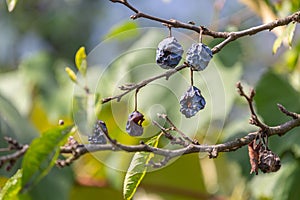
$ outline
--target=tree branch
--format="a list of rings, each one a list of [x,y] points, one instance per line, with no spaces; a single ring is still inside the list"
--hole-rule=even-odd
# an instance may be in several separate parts
[[[156,122],[156,125],[160,128],[167,139],[176,144],[180,144],[182,148],[174,149],[166,149],[155,147],[153,147],[142,142],[138,145],[124,145],[111,138],[107,132],[104,133],[108,139],[109,144],[80,144],[72,137],[70,137],[67,144],[61,147],[60,152],[62,154],[72,154],[64,160],[57,160],[56,164],[60,167],[68,166],[69,165],[76,160],[87,153],[102,151],[113,151],[138,152],[150,152],[159,155],[164,156],[163,160],[159,163],[150,162],[155,167],[164,166],[170,159],[186,154],[203,152],[207,152],[210,158],[216,158],[220,152],[229,152],[234,151],[242,147],[247,145],[257,138],[258,135],[261,134],[262,129],[265,129],[265,133],[267,137],[277,135],[282,136],[292,129],[296,127],[300,126],[300,115],[289,111],[281,105],[277,105],[283,114],[292,117],[292,119],[280,125],[270,127],[264,124],[262,128],[260,123],[254,123],[255,126],[259,127],[259,131],[252,132],[243,137],[239,138],[219,144],[212,145],[200,144],[194,141],[191,142],[183,132],[180,133],[183,138],[176,138],[169,133],[169,131],[178,131],[173,122],[163,114],[162,117],[166,118],[171,127],[166,129],[162,127]],[[2,167],[7,161],[11,164],[6,168],[10,169],[18,158],[24,155],[29,146],[20,144],[16,141],[10,138],[5,138],[9,145],[7,148],[0,149],[1,150],[6,151],[17,150],[14,153],[0,157],[0,163]],[[255,113],[252,106],[252,101],[254,94],[253,90],[248,97],[245,93],[242,86],[238,82],[237,87],[241,96],[245,98],[249,104],[250,109],[252,114],[251,119]],[[181,145],[181,142],[185,140],[189,142],[187,145]]]
[[[29,145],[25,144],[26,145],[21,144],[17,141],[13,139],[10,137],[4,137],[4,140],[8,143],[8,147],[6,148],[2,148],[1,147],[0,152],[5,152],[16,151],[12,153],[7,155],[5,155],[0,157],[0,169],[4,164],[8,163],[7,167],[6,165],[6,170],[9,171],[14,165],[17,160],[18,159],[24,155],[29,147]]]
[[[250,95],[248,96],[244,91],[242,86],[240,82],[238,82],[236,86],[240,95],[240,96],[244,97],[247,101],[251,114],[250,120],[250,124],[251,124],[255,125],[259,127],[264,131],[268,128],[268,126],[259,120],[256,113],[254,109],[253,103],[253,99],[255,95],[255,92],[253,88],[250,91]]]
[[[61,147],[61,153],[73,154],[66,161],[65,165],[69,165],[73,161],[77,159],[81,156],[88,152],[107,151],[145,152],[151,152],[157,155],[160,155],[165,157],[162,163],[154,163],[153,167],[157,167],[164,164],[168,160],[186,154],[196,153],[203,152],[207,152],[210,158],[216,158],[219,152],[229,152],[234,151],[242,147],[247,145],[257,138],[258,135],[262,133],[262,129],[267,137],[277,135],[281,136],[289,131],[294,128],[300,126],[300,115],[286,110],[283,106],[279,106],[280,110],[285,114],[292,117],[293,119],[277,126],[273,126],[271,127],[264,124],[259,120],[254,110],[252,102],[255,94],[253,88],[248,96],[243,90],[243,88],[239,82],[237,86],[239,94],[247,100],[251,114],[250,123],[258,127],[259,129],[258,131],[250,133],[243,137],[234,139],[234,140],[219,144],[212,145],[200,144],[193,141],[193,142],[186,138],[186,135],[180,131],[181,136],[186,140],[190,142],[188,145],[185,145],[181,148],[173,150],[160,148],[151,146],[143,143],[138,145],[125,145],[118,142],[110,137],[108,133],[105,133],[107,138],[112,144],[85,144],[87,145],[78,144],[74,149],[74,146],[65,146]],[[162,115],[168,122],[173,128],[166,129],[162,127],[156,122],[154,122],[162,131],[162,132],[171,142],[175,140],[173,136],[168,131],[174,130],[178,132],[178,130],[175,126],[171,120],[164,115]],[[64,163],[59,166],[63,167]]]
[[[146,144],[132,145],[124,145],[117,142],[117,146],[113,144],[96,145],[94,144],[81,145],[77,146],[76,153],[76,157],[75,155],[73,161],[77,159],[81,156],[89,152],[106,151],[115,151],[138,152],[151,152],[155,154],[164,156],[170,158],[174,158],[186,154],[205,152],[211,154],[215,152],[229,152],[234,151],[242,147],[247,145],[255,139],[259,131],[249,133],[249,134],[241,138],[237,138],[237,139],[220,144],[212,145],[201,145],[191,144],[185,147],[178,149],[172,150],[153,147]],[[300,118],[294,119],[283,124],[273,127],[269,127],[269,132],[268,136],[281,135],[285,134],[285,133],[294,128],[300,126]],[[66,147],[61,147],[61,153],[74,154],[74,149]],[[217,154],[209,156],[212,157],[216,157]]]
[[[300,23],[300,11],[294,13],[284,18],[273,21],[272,22],[253,27],[241,31],[233,32],[218,32],[210,30],[203,26],[196,26],[192,24],[188,23],[181,22],[177,20],[172,19],[168,20],[149,15],[142,12],[135,8],[126,0],[109,0],[115,3],[120,3],[127,7],[131,10],[137,14],[131,16],[131,19],[144,18],[154,21],[160,22],[168,25],[175,28],[181,28],[190,30],[194,31],[198,33],[202,30],[202,34],[205,35],[210,36],[214,38],[222,38],[226,39],[214,47],[212,49],[213,54],[217,53],[225,46],[229,43],[239,38],[246,36],[251,35],[267,30],[271,31],[273,29],[277,27],[287,25],[292,22]]]
[[[296,12],[291,15],[281,19],[276,20],[272,22],[249,28],[241,31],[233,32],[218,32],[210,30],[203,26],[196,26],[190,23],[185,23],[177,20],[171,19],[169,20],[160,18],[140,12],[138,9],[133,6],[126,0],[109,0],[114,3],[119,3],[125,6],[134,12],[136,14],[131,16],[131,19],[145,18],[154,21],[160,22],[169,27],[180,28],[191,30],[200,33],[200,32],[204,35],[210,36],[214,38],[224,38],[224,40],[212,48],[213,55],[217,53],[225,46],[229,43],[239,38],[249,35],[253,35],[259,32],[267,30],[271,31],[273,29],[279,26],[283,26],[288,24],[292,22],[300,22],[300,11]],[[179,66],[174,69],[171,69],[160,75],[155,76],[140,82],[136,84],[131,84],[120,86],[119,88],[125,91],[120,94],[115,96],[109,97],[102,99],[103,104],[115,99],[119,102],[121,98],[133,90],[142,88],[153,81],[165,77],[167,79],[174,74],[184,68],[189,67],[186,63],[183,65]]]

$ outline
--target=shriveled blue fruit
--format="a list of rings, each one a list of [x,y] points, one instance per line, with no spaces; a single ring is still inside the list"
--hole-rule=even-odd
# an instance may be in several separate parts
[[[201,71],[205,69],[212,58],[213,56],[212,52],[209,47],[201,43],[194,43],[188,50],[187,52],[186,61],[188,64],[192,66],[193,70],[197,71]]]
[[[133,111],[129,116],[128,119],[126,126],[126,131],[130,134],[128,135],[135,136],[141,136],[143,133],[143,129],[142,124],[145,119],[144,120],[144,115],[137,111]]]
[[[181,109],[180,107],[180,112],[185,115],[185,117],[189,118],[193,116],[199,111],[205,107],[206,102],[204,98],[201,94],[201,92],[198,88],[194,86],[190,86],[190,87],[181,98],[180,101]]]
[[[182,57],[183,52],[183,48],[182,47],[177,41],[174,37],[168,37],[160,42],[158,45],[158,47],[156,53],[156,61],[159,66],[165,69],[170,69],[176,67],[180,61]]]
[[[92,135],[88,137],[88,142],[89,140],[90,144],[105,144],[107,143],[107,139],[106,138],[105,133],[108,134],[108,131],[105,122],[101,121],[102,120],[97,120],[95,124],[94,125],[93,133]]]

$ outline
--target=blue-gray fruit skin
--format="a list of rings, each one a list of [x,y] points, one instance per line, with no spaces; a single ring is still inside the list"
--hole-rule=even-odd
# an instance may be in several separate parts
[[[190,86],[190,87],[181,98],[180,101],[181,109],[180,107],[180,112],[185,115],[186,118],[189,118],[195,115],[196,115],[196,113],[205,107],[206,102],[204,98],[201,94],[201,92],[198,88],[194,86]]]
[[[182,58],[183,50],[182,46],[180,45],[174,37],[168,37],[160,42],[158,45],[158,47],[156,53],[156,61],[159,66],[164,69],[171,69],[176,67]]]
[[[88,142],[89,140],[90,144],[105,144],[107,143],[107,139],[106,138],[105,133],[108,134],[108,131],[105,122],[101,121],[102,120],[97,120],[95,124],[94,123],[93,135],[88,137]]]
[[[130,134],[128,135],[135,136],[141,136],[143,133],[143,129],[142,124],[145,119],[144,118],[143,114],[137,111],[134,111],[129,115],[128,120],[126,126],[126,131]]]
[[[212,58],[213,56],[212,52],[209,47],[201,43],[194,43],[188,50],[187,52],[186,61],[191,67],[192,65],[193,70],[197,71],[201,71],[205,69]]]

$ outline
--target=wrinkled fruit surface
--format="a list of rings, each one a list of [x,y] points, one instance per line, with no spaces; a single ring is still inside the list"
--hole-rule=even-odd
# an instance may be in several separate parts
[[[159,66],[165,69],[170,69],[176,67],[180,61],[182,57],[183,52],[183,48],[182,47],[177,41],[174,37],[168,37],[160,42],[158,45],[158,47],[156,53],[156,61]]]
[[[199,111],[205,107],[206,102],[204,98],[201,94],[201,92],[198,88],[194,86],[190,86],[190,87],[181,98],[180,101],[181,109],[180,107],[180,112],[185,115],[185,117],[189,118],[193,116]]]
[[[275,172],[279,170],[281,166],[281,162],[279,156],[272,152],[273,151],[267,150],[261,150],[259,153],[259,159],[258,166],[260,170],[264,173],[266,173]]]
[[[212,52],[209,47],[201,43],[194,43],[188,50],[187,52],[186,61],[188,64],[192,66],[193,70],[197,71],[201,71],[205,69],[212,58],[213,56]]]
[[[88,138],[88,142],[89,140],[90,144],[105,144],[107,143],[107,139],[106,138],[105,133],[109,133],[108,132],[106,125],[103,121],[99,120],[98,119],[94,125],[93,133],[91,137],[90,135]]]
[[[141,136],[143,133],[143,129],[142,124],[145,119],[144,120],[144,115],[137,111],[133,111],[129,116],[128,119],[126,126],[126,131],[130,134],[128,135],[135,136]]]

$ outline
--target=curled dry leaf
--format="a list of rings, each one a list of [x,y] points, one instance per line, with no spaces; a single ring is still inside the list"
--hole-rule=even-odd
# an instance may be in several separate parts
[[[259,150],[261,145],[259,143],[257,146],[254,139],[252,142],[248,144],[248,150],[250,161],[251,169],[250,173],[251,175],[254,171],[257,176],[258,172],[258,168],[259,154]]]

